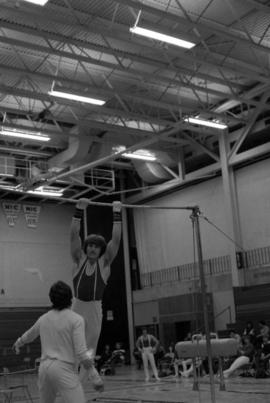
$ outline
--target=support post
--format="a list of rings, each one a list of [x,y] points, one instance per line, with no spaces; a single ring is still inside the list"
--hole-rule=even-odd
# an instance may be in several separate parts
[[[128,227],[127,212],[126,208],[122,208],[122,219],[123,241],[124,264],[125,272],[125,277],[126,297],[127,309],[128,327],[129,339],[130,359],[131,364],[134,359],[133,355],[134,347],[134,325],[133,316],[132,293],[131,283],[130,266],[130,257],[129,248]]]
[[[209,372],[210,381],[211,399],[211,403],[216,403],[215,396],[215,389],[213,371],[212,360],[212,356],[210,336],[209,323],[207,307],[207,303],[206,286],[204,273],[203,266],[203,261],[201,240],[199,220],[200,211],[198,206],[195,206],[192,211],[191,218],[193,220],[194,224],[196,238],[197,252],[199,271],[200,278],[201,290],[203,309],[204,321],[206,341],[206,345],[208,358]]]
[[[225,386],[223,370],[223,357],[218,357],[219,368],[220,378],[220,391],[224,391],[226,390]]]
[[[233,168],[229,166],[228,159],[229,146],[228,137],[228,133],[224,133],[223,130],[219,137],[220,159],[221,163],[222,179],[224,194],[224,205],[227,218],[228,227],[228,231],[231,238],[235,240],[238,245],[242,244],[240,219],[239,216],[238,204],[235,180]],[[238,248],[230,242],[228,246],[230,254],[231,261],[232,279],[232,286],[237,287],[241,285],[241,280],[239,271],[237,265],[236,253]]]

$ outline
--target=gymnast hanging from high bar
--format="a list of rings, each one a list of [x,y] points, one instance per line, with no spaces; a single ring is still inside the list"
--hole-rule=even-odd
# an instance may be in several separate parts
[[[71,254],[73,262],[73,277],[74,295],[73,310],[82,316],[85,321],[85,330],[87,347],[93,351],[93,355],[95,355],[96,350],[101,330],[102,320],[102,300],[104,291],[111,272],[110,266],[117,254],[120,245],[122,229],[121,221],[121,212],[122,204],[118,201],[112,202],[113,214],[113,221],[112,236],[111,240],[107,243],[102,235],[94,234],[88,235],[83,244],[80,236],[81,222],[83,218],[84,212],[89,204],[89,199],[83,198],[77,201],[75,213],[72,219],[70,235],[70,242]],[[96,388],[102,388],[102,381],[97,372],[93,367],[88,374],[90,379]],[[82,379],[85,375],[84,369],[82,369]]]

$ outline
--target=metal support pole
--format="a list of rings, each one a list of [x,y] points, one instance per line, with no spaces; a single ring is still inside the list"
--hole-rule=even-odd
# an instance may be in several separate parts
[[[204,272],[203,267],[203,261],[201,240],[199,220],[200,211],[198,206],[195,206],[192,211],[190,218],[193,220],[195,229],[197,249],[198,261],[199,270],[201,287],[201,291],[203,308],[204,320],[205,331],[206,341],[206,345],[208,357],[209,373],[210,379],[211,401],[212,403],[216,403],[215,396],[215,389],[213,372],[212,361],[212,356],[209,325],[207,306],[207,302],[206,287]]]
[[[228,139],[228,133],[220,133],[219,140],[220,157],[223,189],[224,193],[224,207],[227,217],[228,233],[233,240],[239,245],[242,245],[241,227],[239,213],[239,205],[237,195],[235,180],[235,175],[233,169],[228,162],[228,154],[230,151],[230,147]],[[242,276],[245,272],[245,271],[240,272],[237,267],[236,252],[238,248],[231,241],[228,245],[231,262],[231,268],[232,282],[234,287],[240,286],[243,279]]]
[[[129,242],[128,231],[128,227],[127,210],[123,208],[122,213],[122,217],[123,221],[122,225],[123,231],[123,247],[124,257],[125,277],[126,295],[127,311],[128,327],[129,339],[130,361],[132,364],[134,359],[133,355],[134,347],[134,327],[133,312],[132,289],[131,284],[130,263]]]
[[[223,370],[223,358],[219,356],[218,359],[219,366],[220,380],[220,391],[224,391],[226,390],[225,386]]]
[[[196,364],[196,358],[192,358],[193,372],[193,389],[194,391],[198,391],[199,389],[199,384],[197,371]]]

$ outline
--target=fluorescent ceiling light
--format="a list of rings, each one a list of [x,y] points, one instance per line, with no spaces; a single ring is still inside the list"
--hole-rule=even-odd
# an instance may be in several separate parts
[[[21,131],[22,130],[8,129],[2,128],[2,131],[1,129],[0,134],[7,136],[19,138],[22,138],[35,140],[42,141],[46,142],[50,140],[50,137],[43,135],[39,132]]]
[[[209,121],[197,118],[185,118],[184,120],[189,123],[191,123],[204,126],[220,129],[224,129],[228,127],[227,125],[220,123],[212,121]]]
[[[146,154],[142,151],[146,151],[144,150],[138,150],[138,151],[131,153],[123,153],[122,155],[127,158],[134,159],[149,161],[155,161],[156,159],[156,157],[154,155]]]
[[[155,154],[148,150],[144,150],[142,149],[140,150],[135,150],[137,151],[123,153],[122,156],[126,158],[129,158],[137,160],[150,161],[155,161],[156,159],[156,158]],[[125,150],[126,148],[126,146],[117,146],[112,148],[116,153],[118,153]]]
[[[155,161],[156,159],[156,157],[154,153],[148,150],[144,149],[139,149],[132,152],[125,152],[121,155],[124,157],[134,159],[138,159],[148,161]],[[115,146],[111,149],[116,153],[119,153],[126,150],[126,146],[120,145],[117,146]]]
[[[61,197],[63,194],[63,189],[61,188],[57,188],[46,186],[48,187],[42,186],[39,187],[33,190],[29,190],[25,193],[36,195],[46,196],[55,197]],[[15,185],[17,186],[1,183],[0,184],[0,189],[9,190],[18,192],[23,193],[23,189],[19,186],[21,185]]]
[[[43,6],[49,1],[47,0],[24,0],[24,1],[38,5]]]
[[[52,96],[57,97],[63,98],[79,102],[87,103],[101,106],[105,104],[105,101],[103,100],[87,97],[65,92],[54,90],[52,90],[47,93]]]
[[[63,189],[50,187],[41,186],[37,188],[36,189],[27,191],[27,193],[38,195],[41,195],[55,197],[61,197],[63,194]]]
[[[130,28],[130,32],[134,33],[135,34],[164,42],[181,47],[189,49],[195,46],[195,43],[194,43],[187,41],[171,36],[154,31],[143,28],[137,26],[133,26],[135,27]]]

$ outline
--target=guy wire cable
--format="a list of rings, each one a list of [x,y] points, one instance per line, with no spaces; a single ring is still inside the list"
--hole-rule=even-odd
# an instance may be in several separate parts
[[[199,218],[202,218],[211,225],[224,236],[238,248],[243,252],[246,252],[244,248],[240,245],[232,238],[221,229],[204,215],[205,214],[200,213]],[[245,281],[246,281],[247,273],[246,269],[245,271],[244,269],[243,276]],[[257,267],[262,267],[264,266],[263,263],[256,263]],[[246,267],[244,268],[248,269],[249,266],[248,263]]]
[[[205,214],[200,213],[199,218],[205,218],[203,219],[211,225],[225,237],[231,242],[238,248],[243,252],[245,252],[245,249],[240,245],[232,238],[221,229],[204,215]],[[244,271],[244,279],[246,282],[246,271]],[[263,266],[260,264],[258,264],[258,266]]]
[[[232,238],[222,230],[205,216],[202,214],[200,214],[199,218],[204,218],[206,222],[207,222],[220,232],[222,234],[243,252],[245,252],[247,251]],[[257,266],[262,267],[263,265],[263,263],[257,263]]]
[[[222,230],[210,220],[204,215],[202,214],[200,214],[199,217],[202,218],[211,225],[218,231],[221,233],[236,246],[244,252],[245,252],[245,249],[240,245],[232,238]]]

